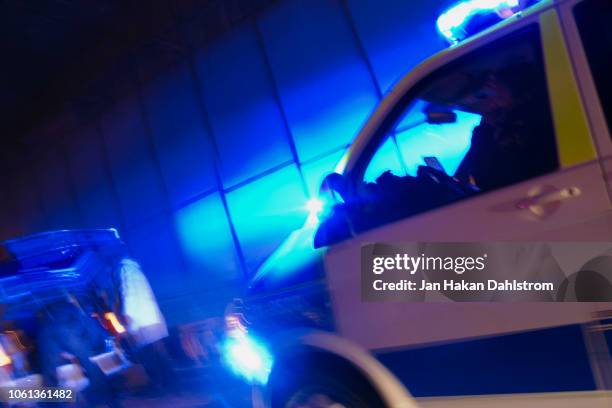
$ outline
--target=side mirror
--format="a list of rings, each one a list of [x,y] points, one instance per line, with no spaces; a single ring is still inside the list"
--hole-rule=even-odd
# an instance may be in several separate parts
[[[457,116],[455,112],[451,111],[427,111],[426,114],[426,122],[429,124],[442,124],[455,123],[457,120]]]
[[[457,120],[457,116],[455,112],[447,106],[439,104],[433,103],[428,103],[423,110],[423,112],[426,116],[426,122],[429,124],[442,124],[455,123]]]
[[[320,187],[319,192],[319,197],[325,197],[329,198],[332,202],[342,202],[346,201],[349,196],[349,184],[347,179],[342,175],[338,173],[329,173],[323,180]]]
[[[333,204],[334,209],[326,220],[318,226],[313,243],[315,248],[320,248],[346,239],[351,236],[351,230],[349,220],[350,217],[345,206],[338,206],[334,204],[346,203],[350,198],[351,191],[349,180],[343,175],[336,173],[331,173],[324,178],[319,191],[319,198]]]

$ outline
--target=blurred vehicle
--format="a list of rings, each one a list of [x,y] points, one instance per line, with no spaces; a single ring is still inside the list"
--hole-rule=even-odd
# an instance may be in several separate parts
[[[382,101],[336,168],[323,182],[320,196],[309,201],[307,225],[292,234],[257,271],[247,295],[228,306],[224,352],[228,367],[254,385],[254,403],[265,406],[374,406],[407,407],[416,406],[405,387],[422,397],[590,390],[612,387],[610,351],[610,303],[441,303],[362,302],[359,276],[362,244],[375,242],[484,241],[612,241],[612,142],[609,128],[612,124],[612,3],[606,0],[500,1],[466,0],[447,10],[437,21],[437,29],[452,45],[421,64],[401,80]],[[459,400],[449,398],[445,407]]]
[[[87,230],[67,230],[42,233],[7,241],[2,244],[4,254],[0,264],[0,302],[4,310],[0,359],[14,367],[5,380],[16,381],[38,372],[47,386],[69,387],[82,392],[85,404],[118,406],[112,383],[114,375],[123,372],[132,365],[131,358],[148,366],[142,350],[152,353],[148,347],[167,336],[167,329],[147,280],[137,263],[128,257],[126,248],[115,229],[91,229]],[[36,344],[29,348],[14,345],[26,334]],[[20,330],[6,330],[10,326]],[[12,343],[11,352],[6,347]]]

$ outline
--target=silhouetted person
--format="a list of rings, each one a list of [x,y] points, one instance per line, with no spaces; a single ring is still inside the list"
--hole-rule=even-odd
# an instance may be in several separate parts
[[[90,383],[83,391],[88,406],[103,406],[116,407],[120,406],[116,399],[109,379],[96,364],[92,363],[89,358],[98,354],[105,352],[105,341],[107,334],[97,320],[84,313],[75,300],[67,298],[47,305],[38,312],[39,322],[38,344],[42,374],[46,383],[50,386],[58,386],[57,367],[77,361]]]
[[[505,186],[549,172],[556,168],[557,162],[554,146],[554,133],[546,106],[548,102],[547,96],[536,93],[536,89],[541,89],[541,85],[529,84],[533,74],[528,71],[529,67],[515,66],[501,72],[489,75],[480,90],[469,96],[468,103],[482,115],[481,123],[474,128],[470,148],[455,175],[460,179],[474,182],[480,189],[485,191]]]

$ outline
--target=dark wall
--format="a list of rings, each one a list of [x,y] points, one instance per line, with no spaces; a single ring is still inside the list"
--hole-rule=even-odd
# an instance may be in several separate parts
[[[219,313],[229,297],[289,232],[306,221],[305,202],[316,191],[323,176],[329,172],[385,92],[404,73],[444,45],[434,30],[435,19],[445,1],[419,2],[400,0],[284,0],[253,17],[243,18],[212,40],[196,21],[179,19],[164,37],[135,51],[79,100],[65,109],[65,114],[30,137],[36,147],[11,175],[2,200],[2,238],[51,229],[116,226],[144,267],[170,321],[177,322]]]

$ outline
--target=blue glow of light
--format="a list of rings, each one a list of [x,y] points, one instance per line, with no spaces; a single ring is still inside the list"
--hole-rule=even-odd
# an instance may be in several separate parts
[[[194,84],[190,68],[186,62],[182,62],[154,81],[148,81],[144,89],[143,101],[150,124],[157,157],[172,204],[177,205],[212,188],[215,184],[214,168],[212,164],[214,153],[202,122],[192,119],[199,116],[197,95],[193,92]]]
[[[198,53],[198,65],[211,126],[220,157],[220,164],[224,185],[228,187],[280,164],[291,160],[291,151],[287,143],[288,131],[283,120],[281,110],[274,95],[272,80],[262,53],[254,24],[242,24],[226,34],[222,41],[214,41],[207,47]],[[257,137],[252,137],[254,129],[257,129]]]
[[[481,116],[477,114],[455,110],[457,122],[439,125],[426,123],[422,118],[423,116],[420,108],[423,104],[417,101],[415,108],[410,110],[406,116],[396,128],[409,127],[395,134],[397,145],[390,136],[374,155],[365,172],[364,181],[369,182],[376,182],[377,178],[385,171],[391,171],[395,176],[417,175],[418,167],[426,165],[423,158],[430,156],[436,157],[448,175],[454,175],[470,147],[473,130],[481,121]],[[400,156],[403,162],[398,161]]]
[[[491,12],[496,12],[505,9],[512,9],[519,6],[519,0],[467,0],[459,3],[448,10],[438,17],[436,24],[438,31],[447,39],[454,44],[465,36],[464,27],[472,16]]]
[[[319,198],[314,197],[308,200],[305,207],[308,212],[307,225],[315,225],[319,223],[319,218],[325,209],[326,205],[325,201]]]
[[[473,129],[481,122],[481,116],[477,114],[455,110],[457,121],[453,123],[439,125],[424,123],[397,134],[396,139],[408,174],[416,177],[418,166],[425,165],[424,157],[431,156],[436,157],[448,175],[454,175],[470,148]]]
[[[293,1],[283,2],[258,19],[258,24],[285,115],[293,136],[297,152],[301,160],[308,160],[337,147],[351,142],[378,102],[377,92],[372,80],[371,74],[363,60],[343,10],[337,3],[326,0],[310,0],[305,8],[305,2]],[[315,30],[312,25],[311,21],[317,21]]]
[[[216,194],[212,194],[178,210],[175,214],[175,224],[177,232],[187,264],[194,276],[200,278],[199,283],[208,285],[212,283],[230,281],[237,278],[241,275],[238,257],[235,251],[230,228],[220,196]]]
[[[322,259],[324,252],[322,248],[315,249],[313,245],[314,236],[318,228],[318,225],[306,225],[301,228],[293,232],[263,264],[258,270],[253,282],[255,284],[263,280],[276,284],[294,276],[303,274],[318,268]]]
[[[387,138],[387,139],[372,158],[366,170],[364,177],[364,181],[374,183],[381,174],[386,171],[391,171],[394,175],[402,177],[406,175],[399,159],[399,154],[392,138]]]
[[[302,166],[302,170],[308,190],[310,196],[314,196],[318,194],[322,183],[326,176],[333,172],[341,158],[344,156],[345,148],[321,158],[321,159],[308,163]]]
[[[304,209],[304,204],[307,200],[296,166],[290,166],[285,168],[246,185],[227,194],[228,205],[245,258],[248,270],[253,271],[263,262],[292,231],[302,226],[306,217]]]
[[[234,336],[228,336],[222,344],[223,359],[225,363],[233,373],[243,378],[250,383],[255,383],[263,385],[267,383],[273,364],[273,357],[264,344],[248,334],[241,334]]]

